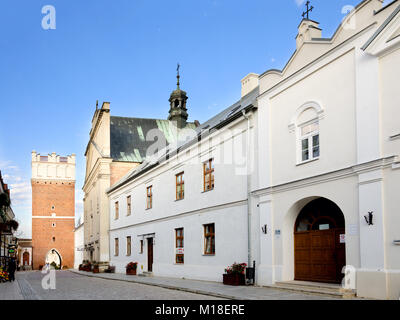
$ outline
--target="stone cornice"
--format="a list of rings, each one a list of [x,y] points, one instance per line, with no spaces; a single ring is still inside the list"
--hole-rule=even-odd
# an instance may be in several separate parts
[[[102,173],[100,174],[99,172],[102,164],[108,164],[108,165],[112,162],[112,158],[97,158],[95,164],[91,170],[88,176],[85,180],[84,185],[82,189],[85,193],[89,190],[92,184],[96,178],[99,178],[99,175],[103,176],[107,174]],[[106,175],[110,176],[110,173]]]
[[[396,163],[397,156],[391,156],[382,158],[367,162],[366,163],[358,164],[348,167],[314,176],[310,177],[306,177],[302,179],[284,183],[277,185],[256,190],[252,191],[252,196],[259,196],[266,195],[283,192],[318,184],[345,178],[360,175],[360,174],[380,169],[389,168],[394,166],[392,165]]]

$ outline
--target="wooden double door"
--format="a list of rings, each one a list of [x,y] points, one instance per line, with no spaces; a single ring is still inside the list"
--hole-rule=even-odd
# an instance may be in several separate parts
[[[313,230],[294,232],[295,256],[295,280],[312,281],[321,282],[340,283],[343,277],[342,269],[345,264],[345,245],[344,240],[345,228],[335,228],[327,230]]]

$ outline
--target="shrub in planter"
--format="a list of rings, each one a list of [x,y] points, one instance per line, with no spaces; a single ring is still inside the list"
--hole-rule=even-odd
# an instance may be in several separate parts
[[[93,273],[99,273],[100,272],[99,268],[99,264],[94,264],[93,267],[93,271],[92,269]]]
[[[241,285],[245,285],[245,270],[247,266],[247,264],[245,263],[237,264],[236,261],[233,265],[229,266],[225,269],[225,274],[223,274],[223,284],[230,285],[237,285],[235,286]]]
[[[126,274],[131,275],[136,275],[136,273],[138,262],[131,262],[126,265]]]
[[[87,271],[85,272],[91,271],[91,264],[90,262],[86,262],[82,264],[80,268],[81,271]]]

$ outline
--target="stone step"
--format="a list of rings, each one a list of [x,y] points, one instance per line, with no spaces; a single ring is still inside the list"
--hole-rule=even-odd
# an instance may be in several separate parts
[[[153,275],[153,273],[152,272],[144,271],[143,273],[139,273],[138,276],[145,277],[152,277]]]
[[[318,294],[332,296],[339,298],[350,298],[355,297],[355,293],[353,290],[349,290],[343,289],[340,285],[311,282],[299,281],[288,281],[286,282],[277,282],[271,287],[275,288],[295,291],[299,292],[308,293]]]

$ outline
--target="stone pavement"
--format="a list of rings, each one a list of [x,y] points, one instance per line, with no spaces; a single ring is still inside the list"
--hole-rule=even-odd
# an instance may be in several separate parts
[[[10,282],[0,283],[0,301],[7,300],[23,300],[23,298],[17,279],[16,281]]]
[[[97,273],[87,272],[70,269],[69,271],[90,277],[95,277],[104,279],[121,281],[138,283],[166,288],[222,298],[237,300],[335,300],[335,297],[313,294],[309,294],[287,290],[264,287],[252,286],[230,286],[217,282],[194,280],[176,278],[158,277],[145,277],[114,273]]]

